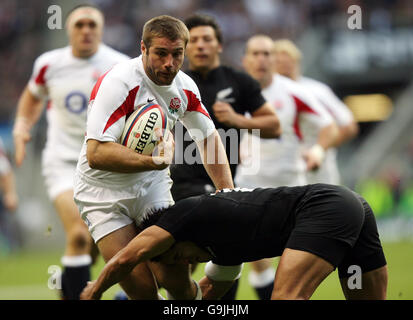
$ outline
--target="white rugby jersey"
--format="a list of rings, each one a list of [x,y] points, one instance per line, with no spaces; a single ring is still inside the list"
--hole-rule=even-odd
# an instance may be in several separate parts
[[[289,78],[276,74],[271,84],[262,91],[265,98],[275,109],[281,124],[282,134],[279,139],[261,139],[255,136],[246,135],[241,144],[241,152],[242,164],[238,167],[235,181],[238,186],[245,187],[275,187],[284,185],[289,186],[306,184],[305,174],[306,166],[302,155],[303,151],[302,144],[303,138],[302,125],[305,123],[317,130],[332,123],[332,118],[328,113],[307,90]],[[247,139],[251,139],[249,144]]]
[[[330,114],[336,122],[338,126],[342,126],[349,125],[354,119],[352,112],[348,108],[334,93],[329,86],[319,81],[303,76],[298,79],[298,82],[312,92],[317,99]],[[337,150],[334,148],[329,148],[326,152],[324,160],[321,167],[318,170],[307,173],[307,178],[309,183],[323,183],[340,184],[340,177],[336,162]],[[304,125],[303,130],[305,133],[304,143],[307,147],[313,145],[317,140],[318,134],[310,127]]]
[[[87,140],[92,139],[100,141],[107,141],[120,143],[120,139],[125,125],[126,119],[134,110],[150,102],[156,103],[161,106],[168,119],[168,127],[172,130],[177,120],[181,121],[195,141],[201,141],[214,131],[215,127],[207,110],[202,104],[199,91],[194,81],[182,71],[178,72],[171,85],[160,86],[155,84],[146,74],[143,67],[142,56],[141,56],[117,65],[98,80],[92,92],[88,109],[87,132],[78,163],[77,171],[81,176],[102,181],[106,184],[114,184],[134,183],[157,174],[167,174],[169,169],[158,171],[151,171],[129,174],[118,173],[92,169],[88,165],[86,154],[87,148]]]
[[[6,154],[3,143],[2,139],[0,137],[0,176],[6,175],[6,174],[10,172],[11,168],[11,166]]]
[[[48,100],[47,110],[48,132],[45,152],[50,156],[57,157],[64,160],[77,161],[82,144],[85,136],[87,107],[90,95],[94,85],[100,76],[118,62],[130,59],[129,57],[101,43],[98,50],[93,56],[84,59],[76,57],[72,54],[72,48],[69,46],[46,52],[38,57],[35,62],[33,72],[28,85],[30,92],[39,98]]]

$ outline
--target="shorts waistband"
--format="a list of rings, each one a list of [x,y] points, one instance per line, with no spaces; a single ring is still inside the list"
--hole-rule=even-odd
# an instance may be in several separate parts
[[[143,185],[150,182],[152,183],[154,180],[163,179],[170,179],[169,175],[166,172],[162,177],[160,174],[150,175],[144,176],[137,179],[121,182],[123,181],[116,181],[110,180],[98,179],[88,176],[84,174],[77,169],[75,173],[75,178],[78,178],[84,182],[94,186],[107,188],[120,187],[130,187],[136,185],[136,184]]]
[[[111,187],[118,187],[116,186],[123,187],[127,187],[135,185],[138,181],[130,181],[122,183],[120,182],[115,182],[108,180],[105,181],[87,176],[77,170],[76,170],[75,174],[75,178],[78,178],[84,182],[94,186],[106,188]]]

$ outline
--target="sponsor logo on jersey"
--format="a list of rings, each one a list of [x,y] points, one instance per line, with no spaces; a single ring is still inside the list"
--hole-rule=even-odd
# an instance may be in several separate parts
[[[177,97],[171,99],[169,107],[169,111],[173,114],[177,112],[177,111],[180,107],[181,106],[181,102],[179,98]]]

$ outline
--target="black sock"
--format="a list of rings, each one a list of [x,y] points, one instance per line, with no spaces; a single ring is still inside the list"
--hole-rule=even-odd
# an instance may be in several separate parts
[[[221,299],[222,300],[236,300],[236,295],[239,283],[239,279],[237,279],[234,283],[230,289]]]
[[[84,288],[90,280],[90,264],[85,266],[75,267],[64,267],[62,275],[62,289],[63,299],[68,300],[79,300],[80,294]]]
[[[66,300],[79,300],[80,294],[90,279],[90,275],[91,257],[88,255],[83,255],[79,256],[65,256],[62,258],[63,270],[61,281],[62,289],[62,298]]]
[[[273,292],[273,283],[271,283],[263,287],[255,288],[254,288],[260,300],[271,300],[272,290]]]

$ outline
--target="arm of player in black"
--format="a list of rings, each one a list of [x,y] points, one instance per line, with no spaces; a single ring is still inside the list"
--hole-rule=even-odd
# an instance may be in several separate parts
[[[248,129],[250,133],[252,129],[256,129],[260,130],[260,138],[278,138],[281,134],[281,129],[279,120],[275,112],[268,102],[265,103],[259,108],[251,113],[252,118],[247,117],[242,114],[235,112],[231,105],[225,102],[217,101],[213,106],[214,115],[218,121],[229,127],[234,127],[240,129]]]
[[[119,282],[139,264],[147,261],[167,251],[175,242],[175,241],[171,234],[165,230],[157,226],[151,226],[135,237],[126,247],[121,250],[107,263],[96,281],[89,282],[80,297],[83,300],[87,300],[100,299],[104,292],[113,285]]]

